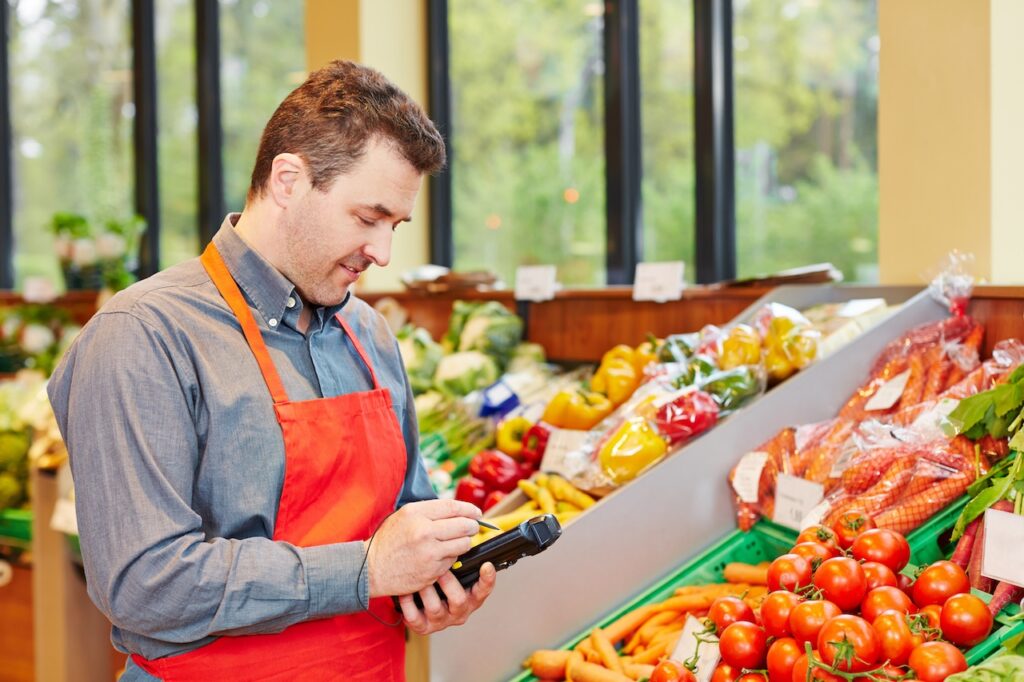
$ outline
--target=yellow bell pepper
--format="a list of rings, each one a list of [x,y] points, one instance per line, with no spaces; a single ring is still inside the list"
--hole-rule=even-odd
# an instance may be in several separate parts
[[[641,375],[648,364],[658,362],[658,349],[663,341],[650,335],[649,339],[635,348],[634,352],[634,366]]]
[[[747,325],[739,324],[732,329],[722,344],[722,348],[719,358],[719,367],[724,370],[729,370],[742,365],[755,365],[760,363],[762,343],[760,336],[756,330]]]
[[[589,430],[612,412],[615,407],[608,398],[598,392],[570,391],[562,391],[555,396],[546,407],[541,420],[555,427],[579,430]]]
[[[615,484],[620,485],[631,480],[647,468],[661,460],[667,452],[667,443],[650,425],[646,419],[635,417],[623,423],[601,448],[599,452],[599,460],[603,470]]]
[[[615,346],[603,355],[601,363],[602,366],[614,359],[619,358],[625,359],[632,363],[634,359],[634,349],[625,344],[620,344]]]
[[[605,394],[615,407],[626,401],[639,386],[642,374],[635,367],[632,357],[628,358],[617,355],[610,357],[607,353],[604,360],[591,381],[591,388],[595,391]]]
[[[523,437],[533,424],[528,418],[518,416],[502,421],[498,426],[496,433],[496,448],[514,458],[518,458],[523,446]]]

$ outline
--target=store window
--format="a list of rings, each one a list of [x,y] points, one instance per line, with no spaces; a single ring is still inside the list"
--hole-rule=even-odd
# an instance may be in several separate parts
[[[451,162],[454,265],[459,270],[486,269],[494,271],[511,285],[517,265],[557,264],[559,280],[565,284],[599,286],[605,284],[606,238],[604,157],[603,58],[603,3],[590,0],[566,0],[562,2],[449,0],[451,111]]]
[[[276,107],[291,91],[306,79],[305,32],[304,28],[305,2],[300,0],[219,0],[220,6],[222,119],[225,204],[229,211],[239,211],[243,208],[262,131]]]
[[[640,4],[640,38],[643,232],[644,261],[681,260],[685,262],[687,278],[692,281],[694,277],[695,201],[693,57],[693,1],[665,0],[643,0]]]
[[[62,281],[51,225],[56,212],[80,213],[93,221],[125,220],[134,214],[132,123],[135,111],[133,100],[129,0],[83,0],[79,2],[58,2],[43,0],[9,0],[9,44],[12,135],[14,255],[15,283],[19,288],[27,277],[43,276],[60,286]],[[97,256],[84,246],[72,255],[83,263]]]
[[[197,170],[198,119],[196,97],[195,4],[192,0],[158,0],[155,6],[156,13],[155,28],[156,32],[160,218],[160,266],[165,268],[197,255],[199,249]]]
[[[878,59],[877,0],[733,0],[733,44],[735,109],[737,260],[739,276],[749,276],[820,261],[830,261],[842,270],[848,281],[877,281],[878,201],[877,145]]]

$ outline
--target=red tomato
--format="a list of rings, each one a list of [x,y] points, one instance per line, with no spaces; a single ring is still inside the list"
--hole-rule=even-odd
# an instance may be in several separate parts
[[[809,678],[808,676],[809,660],[806,653],[800,656],[793,668],[791,682],[804,682],[809,679],[818,682],[845,682],[844,679],[821,668],[814,668]],[[812,651],[811,656],[815,662],[822,663],[817,651]]]
[[[857,616],[847,615],[840,615],[826,622],[819,634],[817,642],[821,658],[828,665],[845,672],[862,672],[876,666],[879,656],[880,646],[876,632],[866,620]]]
[[[921,608],[918,614],[924,620],[912,620],[912,631],[921,632],[926,641],[937,639],[941,636],[941,605],[933,604],[925,607]],[[924,631],[929,629],[931,632]]]
[[[812,568],[812,572],[816,570],[818,566],[826,560],[832,558],[837,555],[836,550],[816,542],[802,542],[795,545],[790,551],[790,553],[799,555],[811,562]]]
[[[885,611],[873,621],[873,626],[879,639],[880,647],[880,658],[896,665],[905,665],[913,649],[924,642],[924,637],[911,631],[905,614],[895,611]]]
[[[993,624],[993,618],[986,605],[982,600],[971,594],[958,594],[949,598],[941,608],[940,619],[940,625],[944,638],[955,645],[967,648],[972,647],[984,640],[990,634]]]
[[[740,676],[742,670],[729,665],[725,663],[720,663],[715,669],[711,678],[711,682],[735,682]]]
[[[950,597],[956,594],[970,593],[970,583],[963,569],[959,566],[949,561],[937,561],[926,568],[917,578],[912,589],[913,600],[919,607],[923,607],[934,604],[941,605]]]
[[[802,647],[804,643],[809,642],[816,644],[819,632],[826,622],[842,613],[841,609],[830,601],[816,600],[803,602],[793,607],[790,615],[789,626],[792,635]]]
[[[921,682],[941,682],[951,675],[966,670],[968,666],[964,655],[954,646],[946,642],[935,641],[924,643],[913,650],[909,658],[909,666]]]
[[[782,590],[778,590],[767,595],[761,605],[760,611],[761,623],[769,637],[786,637],[790,635],[789,622],[790,612],[798,604],[805,600],[795,593]]]
[[[775,559],[769,566],[767,577],[768,591],[784,590],[793,591],[811,584],[812,572],[812,566],[808,560],[798,555],[787,553]]]
[[[712,603],[707,616],[716,624],[716,632],[720,635],[725,628],[735,622],[744,621],[754,623],[756,618],[752,608],[742,600],[734,596],[717,597]]]
[[[872,675],[855,678],[855,682],[879,682],[879,680],[900,680],[905,678],[907,674],[907,670],[898,666],[889,664],[889,665],[882,666],[880,670]]]
[[[865,574],[860,564],[855,560],[844,557],[836,557],[823,562],[816,572],[813,578],[813,584],[821,590],[825,599],[834,603],[843,611],[852,611],[860,605],[864,598],[867,591],[867,583]]]
[[[831,526],[835,534],[837,542],[842,549],[849,549],[856,537],[861,533],[876,527],[873,521],[870,517],[859,511],[850,511],[841,515],[837,521]]]
[[[895,573],[900,571],[909,563],[910,553],[910,548],[906,539],[903,535],[892,530],[875,528],[861,533],[854,541],[850,549],[854,558],[863,561],[871,561],[881,563],[887,566]]]
[[[671,659],[666,659],[657,665],[650,677],[648,682],[696,682],[696,676],[681,663]]]
[[[867,582],[867,588],[869,592],[877,587],[884,586],[898,587],[898,580],[895,573],[885,565],[877,562],[864,562],[862,565]]]
[[[822,525],[814,525],[806,528],[799,533],[796,542],[797,544],[805,542],[815,542],[826,546],[838,552],[839,547],[835,532],[831,529]]]
[[[914,582],[913,578],[900,572],[897,576],[897,587],[910,596],[912,596],[912,591]]]
[[[756,672],[750,672],[743,674],[738,678],[736,682],[768,682],[768,677],[762,673]]]
[[[721,634],[719,638],[719,647],[723,661],[737,668],[757,669],[763,667],[767,651],[767,636],[763,628],[755,624],[741,621],[728,626]]]
[[[895,587],[887,586],[882,586],[868,592],[863,601],[861,607],[862,616],[872,624],[876,618],[885,611],[894,610],[907,614],[916,612],[917,608],[909,597],[902,591]]]
[[[792,672],[796,662],[802,654],[802,649],[795,639],[787,636],[776,640],[770,647],[767,654],[767,668],[770,682],[789,682],[792,678]]]

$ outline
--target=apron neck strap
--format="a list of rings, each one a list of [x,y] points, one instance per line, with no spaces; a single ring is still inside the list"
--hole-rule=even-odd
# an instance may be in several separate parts
[[[270,356],[260,331],[240,289],[229,271],[214,243],[210,242],[200,258],[201,262],[220,293],[227,303],[237,319],[247,342],[255,358],[275,404],[288,403],[287,394]]]
[[[367,368],[370,374],[373,383],[374,389],[379,389],[380,387],[374,368],[369,358],[362,345],[343,316],[339,311],[335,316],[345,333],[352,343],[361,360]]]

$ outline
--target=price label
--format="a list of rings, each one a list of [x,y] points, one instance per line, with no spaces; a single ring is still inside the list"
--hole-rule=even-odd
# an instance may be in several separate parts
[[[795,530],[801,530],[805,526],[804,519],[824,499],[824,485],[786,474],[779,474],[776,486],[774,521]]]
[[[865,407],[866,411],[884,410],[889,409],[899,401],[903,394],[910,376],[910,370],[907,370],[884,384],[867,403]]]
[[[565,429],[553,429],[548,439],[542,460],[540,470],[557,473],[570,479],[574,474],[577,468],[570,465],[567,461],[568,456],[584,447],[590,432],[585,431]]]
[[[1024,586],[1024,517],[1011,513],[989,509],[985,511],[984,524],[984,550],[982,558],[982,574],[997,581],[1004,581],[1020,586]]]
[[[553,299],[558,288],[556,266],[552,265],[543,265],[541,266],[521,266],[517,268],[515,282],[515,299],[520,300],[539,302]]]
[[[886,307],[886,302],[884,298],[870,298],[866,299],[854,299],[849,301],[842,306],[837,313],[838,317],[854,318]]]
[[[50,522],[51,529],[55,531],[71,535],[78,535],[77,519],[74,502],[70,500],[61,498],[57,500]]]
[[[685,263],[681,261],[671,261],[652,263],[638,263],[636,267],[633,290],[633,300],[663,302],[680,299],[685,286]]]
[[[704,624],[690,614],[685,621],[683,630],[671,658],[676,661],[683,662],[693,659],[696,653],[696,675],[698,682],[710,682],[715,669],[720,661],[720,652],[718,643],[713,633],[706,633]]]
[[[768,457],[768,453],[755,451],[745,454],[737,465],[732,484],[737,496],[745,503],[756,503],[758,499],[759,486],[761,475]]]

